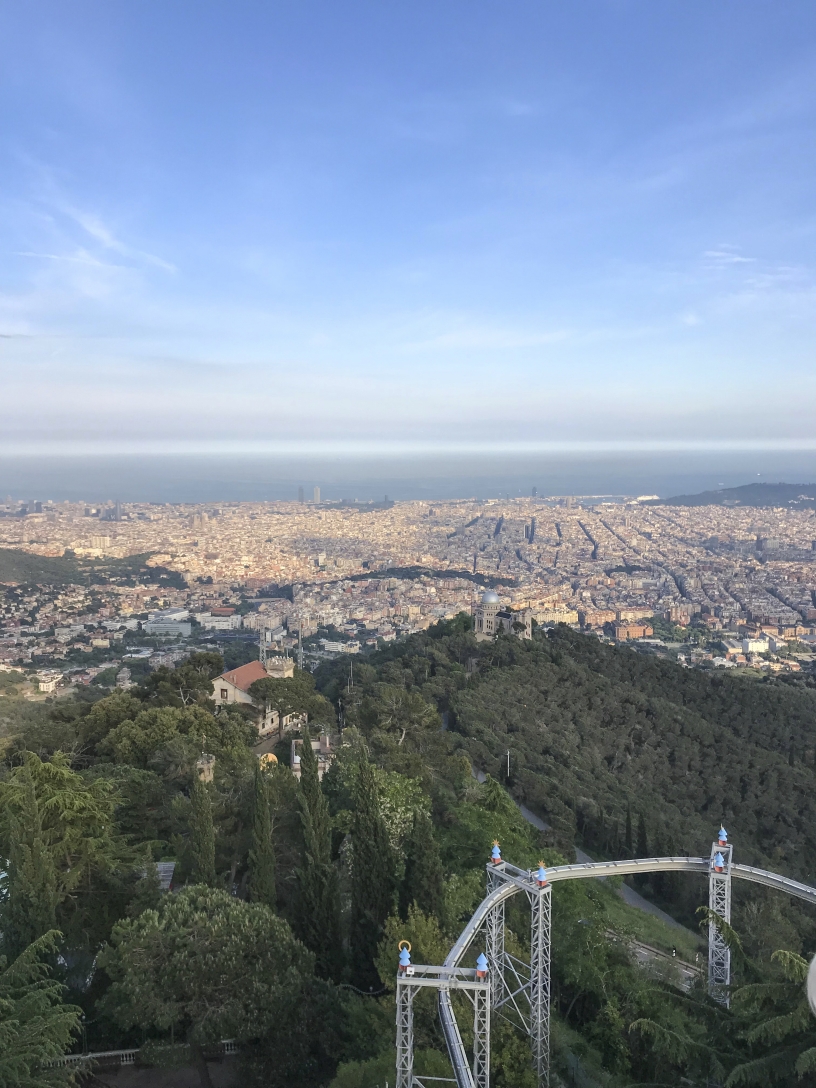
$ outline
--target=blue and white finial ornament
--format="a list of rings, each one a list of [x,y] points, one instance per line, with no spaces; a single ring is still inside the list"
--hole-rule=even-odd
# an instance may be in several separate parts
[[[488,960],[483,952],[479,954],[476,963],[476,977],[483,980],[486,976],[488,971]]]
[[[546,870],[542,859],[539,863],[539,867],[536,873],[536,878],[539,888],[544,887],[547,883],[547,879]]]
[[[715,855],[713,861],[713,867],[716,872],[721,872],[724,870],[725,862],[722,854],[718,851]]]
[[[718,842],[720,846],[727,846],[728,834],[724,826],[721,826],[718,835]]]
[[[411,966],[410,952],[411,946],[409,942],[403,940],[399,944],[399,969],[401,973],[404,973],[409,966]]]
[[[500,864],[502,860],[499,841],[498,840],[494,840],[491,852],[491,860],[494,865]]]

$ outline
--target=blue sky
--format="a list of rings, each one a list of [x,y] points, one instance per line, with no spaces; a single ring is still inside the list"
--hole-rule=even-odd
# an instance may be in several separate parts
[[[34,0],[0,6],[0,451],[566,449],[589,447],[816,447],[816,255],[816,6],[804,0],[587,0],[490,3],[480,0],[227,2]]]

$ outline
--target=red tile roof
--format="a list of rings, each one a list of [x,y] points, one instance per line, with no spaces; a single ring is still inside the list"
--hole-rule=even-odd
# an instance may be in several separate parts
[[[256,660],[233,670],[224,673],[217,679],[223,679],[244,691],[247,692],[251,684],[257,680],[267,678],[268,675],[261,662]]]

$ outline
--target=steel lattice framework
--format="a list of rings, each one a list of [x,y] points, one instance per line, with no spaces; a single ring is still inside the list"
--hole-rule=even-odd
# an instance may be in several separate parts
[[[730,925],[731,919],[731,878],[732,846],[712,843],[709,873],[709,910]],[[722,930],[712,919],[708,926],[708,986],[710,994],[727,1007],[730,1002],[729,990],[731,979],[731,952]],[[723,866],[715,866],[715,860],[719,857],[723,861]]]
[[[709,909],[729,925],[731,912],[731,879],[736,877],[781,891],[816,905],[816,889],[775,873],[733,863],[732,846],[714,842],[709,857],[673,857],[604,862],[591,862],[546,868],[546,882],[541,885],[532,871],[522,870],[504,861],[487,866],[487,896],[479,905],[441,967],[415,966],[397,977],[397,1088],[431,1088],[413,1073],[413,994],[419,985],[437,989],[440,1016],[457,1088],[489,1088],[490,1010],[505,1017],[529,1035],[539,1088],[549,1086],[549,1054],[551,943],[551,885],[559,881],[652,872],[695,872],[709,876]],[[509,898],[524,892],[531,906],[530,957],[529,964],[508,953],[505,946],[505,907]],[[730,980],[730,950],[721,929],[712,921],[709,927],[709,959],[708,982],[711,995],[727,1005]],[[469,1062],[451,1002],[451,990],[464,989],[474,1006],[474,1055]],[[487,979],[476,979],[476,972],[458,966],[479,934],[484,937],[489,970]],[[722,855],[722,865],[715,864],[718,854]]]
[[[451,1056],[456,1083],[467,1088],[489,1088],[490,1052],[490,979],[479,977],[475,969],[453,968],[423,965],[412,965],[398,974],[396,991],[397,1059],[396,1088],[425,1088],[422,1078],[413,1073],[414,1034],[413,1029],[413,1002],[415,993],[421,988],[433,988],[450,999],[451,990],[463,991],[470,1000],[474,1009],[473,1032],[474,1041],[472,1062],[468,1063],[464,1047],[454,1020],[456,1040]],[[424,1078],[435,1081],[440,1078]]]
[[[529,964],[506,952],[504,941],[505,901],[501,900],[488,912],[485,924],[487,957],[490,968],[492,1008],[526,1033],[531,1039],[534,1066],[541,1084],[547,1084],[549,1075],[550,963],[551,923],[551,888],[548,882],[542,887],[529,871],[522,870],[506,862],[487,866],[488,897],[504,884],[524,892],[530,904],[531,912]]]

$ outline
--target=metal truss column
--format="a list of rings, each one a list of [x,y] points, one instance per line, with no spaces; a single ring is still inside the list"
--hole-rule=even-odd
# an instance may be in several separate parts
[[[551,886],[547,884],[530,895],[531,907],[531,935],[530,988],[529,993],[531,1040],[534,1066],[538,1080],[539,1088],[546,1088],[549,1084],[550,1054],[551,943]]]
[[[414,987],[402,983],[398,978],[396,989],[396,1081],[395,1088],[413,1088],[413,1062],[414,1048],[413,1011]]]
[[[709,873],[709,910],[730,924],[731,919],[731,880],[732,846],[715,843],[712,846]],[[710,920],[708,930],[708,986],[710,995],[727,1007],[730,1003],[729,989],[731,976],[731,954],[730,949],[721,931],[714,922]],[[724,865],[715,867],[715,859],[720,854]]]
[[[490,1028],[491,1006],[490,994],[485,990],[476,990],[472,993],[474,1008],[473,1079],[474,1088],[489,1088],[490,1074]]]
[[[505,904],[502,902],[491,909],[487,915],[485,927],[486,931],[486,952],[489,968],[490,992],[490,1004],[493,1009],[497,1008],[503,996],[504,984],[505,944]]]

